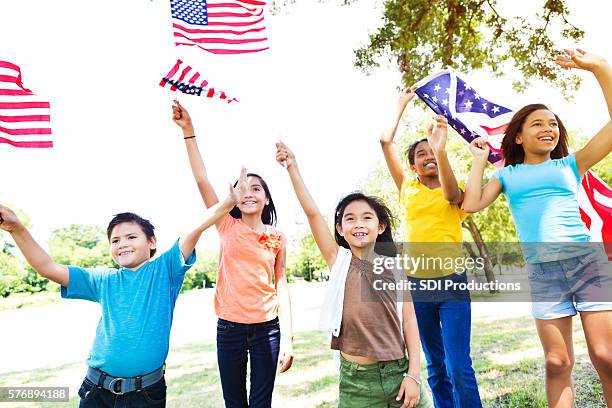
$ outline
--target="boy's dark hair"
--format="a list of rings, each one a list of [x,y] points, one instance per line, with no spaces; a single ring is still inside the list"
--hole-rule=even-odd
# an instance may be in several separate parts
[[[390,210],[379,198],[372,196],[368,196],[360,192],[354,192],[341,199],[336,208],[335,213],[334,226],[341,225],[342,220],[346,207],[351,203],[355,201],[364,201],[373,209],[376,214],[380,224],[387,226],[383,233],[377,236],[374,252],[380,255],[391,256],[396,256],[397,253],[396,246],[393,240],[392,229],[395,223],[395,220]],[[348,242],[338,232],[334,227],[335,240],[338,245],[348,249],[350,249]]]
[[[559,159],[569,155],[568,142],[568,134],[566,129],[558,116],[546,106],[542,104],[531,104],[525,106],[514,114],[508,125],[501,144],[501,148],[505,161],[505,166],[523,163],[525,154],[523,147],[515,142],[515,138],[521,131],[526,118],[535,111],[540,110],[547,110],[553,113],[558,124],[559,134],[559,139],[556,146],[550,155],[551,159]]]
[[[426,137],[422,139],[418,140],[411,144],[407,150],[406,152],[410,166],[415,164],[415,155],[416,149],[419,143],[428,141]]]
[[[133,223],[139,226],[142,230],[149,241],[155,236],[154,231],[154,227],[149,220],[145,219],[141,217],[136,214],[129,212],[116,214],[110,222],[107,228],[107,237],[110,242],[112,232],[115,226],[124,223]],[[153,257],[156,252],[156,249],[151,249],[150,252],[150,257]]]
[[[265,195],[269,203],[264,206],[261,217],[263,224],[272,225],[276,225],[277,216],[274,204],[267,184],[261,176],[257,174],[253,173],[247,173],[247,177],[257,177],[260,181],[265,193]],[[240,219],[242,216],[241,212],[236,205],[229,213],[233,218]],[[238,184],[236,183],[238,182],[234,183],[234,187]]]

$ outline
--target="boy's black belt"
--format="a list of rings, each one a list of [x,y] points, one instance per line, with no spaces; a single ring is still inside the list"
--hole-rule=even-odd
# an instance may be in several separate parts
[[[118,377],[114,377],[96,368],[89,367],[86,376],[86,378],[98,387],[103,388],[117,395],[119,395],[135,391],[139,391],[158,382],[163,378],[165,370],[165,363],[162,367],[148,374],[140,376],[126,378]]]

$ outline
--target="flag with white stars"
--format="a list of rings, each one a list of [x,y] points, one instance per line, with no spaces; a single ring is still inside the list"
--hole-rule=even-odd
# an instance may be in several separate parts
[[[506,128],[513,114],[511,110],[482,96],[455,72],[451,70],[445,70],[418,81],[416,93],[429,107],[437,113],[446,117],[450,126],[462,136],[468,143],[477,137],[484,137],[491,150],[488,161],[497,166],[503,165],[503,158],[501,150],[501,141]]]
[[[159,84],[161,87],[169,87],[171,91],[179,91],[186,94],[199,96],[209,98],[215,98],[226,101],[227,103],[238,102],[238,99],[229,97],[225,92],[217,90],[209,85],[208,81],[202,78],[199,72],[192,69],[192,67],[186,64],[178,58],[177,61],[170,71],[162,79]]]
[[[239,54],[259,52],[268,49],[267,38],[265,33],[264,16],[265,1],[253,0],[170,0],[175,45],[194,46],[215,54]]]

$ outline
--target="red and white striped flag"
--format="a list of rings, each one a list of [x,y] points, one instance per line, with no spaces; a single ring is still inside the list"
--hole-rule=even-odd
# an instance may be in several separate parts
[[[173,34],[175,38],[175,45],[196,46],[206,51],[216,54],[238,54],[258,52],[268,49],[267,38],[265,34],[264,15],[265,1],[249,0],[170,0],[173,26]]]
[[[48,148],[53,147],[53,143],[50,139],[51,132],[50,123],[50,105],[48,101],[44,101],[23,86],[20,67],[10,62],[0,60],[0,143],[5,143],[15,147],[28,148]]]
[[[192,67],[186,64],[178,58],[177,61],[171,70],[162,79],[159,84],[161,87],[169,87],[171,91],[180,91],[186,94],[200,96],[210,98],[216,98],[227,101],[227,103],[238,102],[238,99],[228,97],[226,93],[209,86],[208,81],[202,78],[198,72],[192,69]]]
[[[600,179],[589,170],[582,179],[582,188],[580,189],[578,198],[579,202],[581,217],[583,221],[589,230],[593,241],[604,242],[609,259],[612,260],[612,190]]]

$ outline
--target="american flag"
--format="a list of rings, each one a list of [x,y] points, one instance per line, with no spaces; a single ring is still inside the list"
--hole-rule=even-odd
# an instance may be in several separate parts
[[[435,113],[446,116],[450,126],[458,132],[468,143],[477,137],[483,137],[490,149],[489,161],[498,167],[503,165],[503,156],[501,150],[501,141],[506,128],[513,114],[511,110],[500,104],[496,104],[485,98],[469,85],[452,70],[445,70],[428,77],[418,82],[416,93]]]
[[[264,1],[250,0],[170,0],[174,35],[175,39],[175,45],[196,46],[206,51],[216,54],[237,54],[258,52],[268,49],[267,38],[264,32],[265,28],[264,21]]]
[[[604,242],[609,259],[612,260],[612,190],[600,179],[591,172],[589,170],[582,179],[582,187],[579,192],[579,198],[581,218],[590,231],[593,241]]]
[[[488,160],[497,167],[503,166],[503,155],[501,149],[501,143],[506,128],[514,113],[511,109],[483,97],[454,71],[450,70],[445,70],[429,76],[417,83],[416,94],[435,112],[446,117],[450,126],[462,136],[468,143],[477,137],[483,137],[491,151]],[[583,178],[581,188],[578,195],[578,200],[582,219],[589,230],[593,241],[605,242],[608,255],[612,261],[612,190],[589,170]]]
[[[228,97],[226,93],[209,86],[208,81],[202,78],[199,72],[192,69],[192,67],[186,64],[178,58],[177,61],[168,73],[162,79],[159,84],[161,87],[169,87],[171,91],[180,91],[186,94],[200,96],[210,98],[216,98],[227,101],[228,104],[234,101],[238,102],[238,99]]]
[[[20,67],[10,62],[0,60],[0,143],[4,143],[21,148],[48,148],[53,147],[53,143],[50,139],[51,132],[50,123],[50,102],[42,100],[23,85]]]

